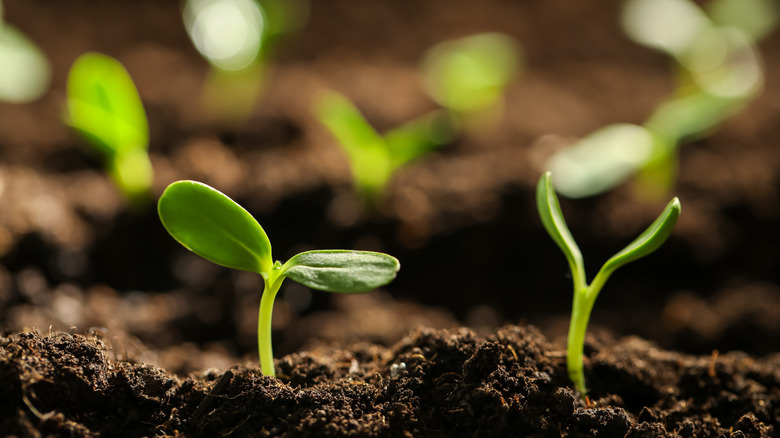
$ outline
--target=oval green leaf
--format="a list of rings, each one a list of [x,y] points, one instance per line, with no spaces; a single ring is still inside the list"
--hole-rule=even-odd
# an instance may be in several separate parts
[[[551,172],[547,171],[542,176],[538,182],[536,198],[538,211],[543,225],[548,233],[564,254],[570,266],[575,290],[579,290],[585,286],[585,274],[582,254],[568,228],[560,206],[558,198],[553,187]]]
[[[281,275],[314,289],[330,292],[345,293],[359,293],[371,291],[377,287],[387,284],[394,279],[400,267],[399,261],[395,258],[384,253],[364,251],[336,250],[318,250],[304,252],[296,255],[283,265]]]
[[[88,53],[79,57],[74,63],[70,71],[67,84],[69,120],[70,125],[78,131],[96,148],[106,155],[110,156],[128,149],[147,148],[149,135],[146,115],[140,97],[130,76],[122,64],[114,58],[98,53]]]
[[[2,68],[0,68],[0,101],[15,103],[23,103],[30,102],[42,96],[47,90],[51,81],[52,72],[50,64],[45,55],[34,43],[21,32],[14,27],[2,21],[2,10],[0,10],[0,59],[2,59]]]
[[[164,226],[174,239],[193,252],[217,264],[232,268],[256,272],[268,279],[273,263],[271,253],[271,244],[263,229],[252,215],[228,197],[210,186],[196,181],[177,181],[168,186],[160,198],[158,204],[158,213]]]

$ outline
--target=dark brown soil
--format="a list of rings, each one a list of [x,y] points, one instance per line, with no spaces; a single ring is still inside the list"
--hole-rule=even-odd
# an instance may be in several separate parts
[[[672,88],[672,70],[666,57],[630,43],[616,22],[622,2],[409,0],[313,0],[307,26],[280,45],[268,89],[247,120],[232,126],[215,123],[200,106],[199,94],[209,66],[192,48],[181,23],[178,1],[5,0],[3,16],[41,46],[54,68],[50,91],[30,104],[0,104],[0,325],[4,334],[0,348],[0,434],[14,436],[673,436],[776,436],[780,421],[780,227],[780,33],[775,32],[760,43],[767,80],[763,95],[712,134],[680,149],[679,195],[684,209],[674,234],[659,252],[616,273],[594,309],[586,353],[591,406],[572,394],[564,369],[563,343],[572,294],[565,261],[538,222],[532,191],[546,157],[575,138],[613,122],[641,123]],[[257,217],[269,235],[279,260],[309,248],[383,249],[402,260],[400,276],[380,292],[357,296],[333,296],[286,284],[275,305],[274,334],[279,380],[261,376],[256,360],[256,317],[262,283],[257,275],[220,268],[187,252],[165,233],[153,208],[129,210],[96,161],[62,123],[67,72],[75,57],[93,49],[123,61],[139,88],[150,122],[155,197],[175,179],[199,179],[230,195]],[[348,166],[340,150],[311,114],[311,98],[325,86],[348,95],[381,131],[437,108],[422,88],[417,66],[425,50],[441,40],[480,31],[500,31],[516,37],[524,49],[523,74],[507,93],[505,117],[489,132],[465,135],[402,170],[393,180],[378,214],[360,218],[350,193]],[[591,272],[654,219],[664,204],[641,201],[628,183],[604,195],[584,200],[561,202]]]
[[[181,377],[144,363],[111,360],[113,353],[97,338],[59,333],[43,336],[26,332],[2,338],[0,349],[0,384],[4,389],[0,426],[6,435],[33,436],[373,436],[503,437],[507,436],[632,437],[693,436],[773,437],[780,410],[780,355],[757,361],[742,353],[697,357],[664,351],[639,338],[603,339],[589,345],[587,375],[592,387],[590,404],[583,403],[568,387],[563,354],[531,326],[507,326],[483,339],[470,330],[417,330],[389,348],[363,343],[344,350],[322,347],[278,359],[279,378],[264,377],[254,365],[235,365],[226,370],[209,370]]]

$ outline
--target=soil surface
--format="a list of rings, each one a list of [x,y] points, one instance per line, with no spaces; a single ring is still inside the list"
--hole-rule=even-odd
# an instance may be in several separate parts
[[[745,109],[709,135],[680,149],[678,182],[671,196],[679,196],[684,210],[672,237],[656,254],[619,270],[607,284],[591,318],[586,351],[590,404],[572,392],[565,371],[564,344],[572,293],[565,260],[542,228],[535,211],[534,188],[547,157],[576,139],[613,122],[641,123],[673,89],[673,69],[666,57],[629,42],[617,25],[622,0],[578,4],[565,1],[313,0],[305,27],[279,44],[262,98],[245,120],[226,124],[205,110],[200,97],[210,68],[192,46],[182,25],[178,1],[5,0],[2,16],[40,46],[52,65],[52,85],[42,98],[27,104],[0,103],[0,375],[0,433],[13,436],[679,436],[776,436],[780,421],[780,228],[780,31],[759,42],[766,75],[765,91]],[[423,88],[418,66],[426,50],[439,41],[482,31],[503,32],[517,39],[523,50],[523,72],[507,93],[503,117],[488,131],[466,133],[395,174],[377,213],[364,215],[351,190],[348,164],[337,144],[312,115],[312,99],[326,87],[349,96],[380,132],[438,108]],[[395,282],[370,295],[338,296],[312,291],[289,282],[281,290],[274,312],[274,341],[279,379],[261,376],[257,362],[256,325],[262,282],[258,275],[221,268],[186,251],[165,233],[153,205],[169,182],[192,178],[214,186],[246,207],[264,225],[279,260],[313,247],[383,250],[401,259],[402,268]],[[91,50],[119,58],[135,81],[149,117],[155,181],[148,207],[130,209],[93,156],[63,123],[67,72],[76,57]],[[629,182],[599,197],[561,202],[590,274],[648,225],[668,200],[640,200]]]
[[[780,412],[780,355],[757,361],[742,353],[697,357],[661,350],[636,336],[619,340],[604,338],[588,345],[587,377],[592,388],[589,400],[584,403],[568,386],[563,350],[557,350],[534,327],[509,325],[482,339],[469,329],[447,330],[420,329],[388,348],[363,342],[344,350],[322,347],[286,356],[277,361],[278,378],[263,376],[254,364],[235,365],[225,370],[213,369],[181,377],[145,363],[112,360],[113,353],[99,338],[57,333],[45,336],[25,332],[0,339],[0,383],[5,390],[0,410],[4,434],[23,436],[276,436],[390,436],[493,437],[520,436],[619,437],[776,436],[776,421]]]

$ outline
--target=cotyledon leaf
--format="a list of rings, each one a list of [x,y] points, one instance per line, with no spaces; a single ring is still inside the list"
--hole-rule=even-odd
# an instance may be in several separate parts
[[[554,241],[562,251],[569,263],[575,284],[575,288],[579,289],[585,286],[585,276],[583,258],[580,250],[569,230],[560,207],[558,199],[553,186],[551,172],[547,171],[540,179],[537,186],[537,207],[543,226]]]
[[[375,288],[386,284],[393,280],[400,267],[399,260],[389,255],[377,252],[340,250],[317,250],[300,253],[294,256],[283,265],[281,274],[308,287],[329,292],[346,293],[356,293],[367,292]]]
[[[676,197],[669,202],[664,210],[658,218],[639,236],[622,250],[609,259],[604,265],[601,270],[608,275],[621,266],[650,254],[661,246],[670,235],[678,219],[681,209],[680,200]]]
[[[193,252],[217,264],[232,268],[256,272],[268,279],[273,265],[270,241],[260,224],[243,208],[228,197],[210,186],[196,181],[177,181],[168,186],[158,201],[158,213],[164,226],[174,239]]]
[[[74,63],[69,73],[67,86],[68,94],[69,124],[79,131],[106,155],[111,156],[130,148],[140,148],[145,150],[148,146],[149,130],[144,108],[135,86],[128,72],[120,62],[113,58],[102,54],[90,52],[79,57]]]

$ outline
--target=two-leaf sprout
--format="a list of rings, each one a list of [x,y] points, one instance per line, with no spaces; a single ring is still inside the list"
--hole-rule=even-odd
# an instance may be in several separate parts
[[[273,260],[270,242],[265,232],[252,215],[228,197],[210,186],[194,181],[177,181],[168,186],[160,198],[158,204],[158,212],[162,223],[171,236],[189,250],[219,265],[259,273],[264,281],[264,288],[260,303],[258,322],[258,346],[262,372],[267,375],[275,376],[272,345],[272,327],[271,322],[274,299],[284,279],[289,278],[313,289],[339,293],[361,293],[370,291],[393,280],[400,267],[398,260],[388,254],[365,251],[335,250],[318,250],[302,252],[292,257],[285,263]]]
[[[147,199],[153,179],[153,169],[148,155],[149,129],[143,105],[133,82],[124,66],[114,58],[99,53],[88,53],[79,57],[74,63],[69,73],[67,86],[68,124],[73,128],[101,155],[107,171],[128,200],[132,202],[141,202]]]
[[[393,175],[403,166],[437,147],[450,142],[464,129],[489,126],[501,117],[503,96],[519,68],[519,46],[508,36],[495,33],[481,33],[440,43],[428,50],[421,67],[425,86],[432,98],[442,107],[411,120],[381,135],[373,128],[348,98],[334,91],[323,92],[316,101],[314,111],[315,115],[337,140],[349,159],[356,191],[369,207],[375,207]]]
[[[560,208],[559,202],[552,184],[551,172],[547,172],[541,178],[537,187],[537,206],[543,226],[565,255],[570,267],[574,289],[574,294],[571,318],[567,342],[567,370],[576,390],[584,397],[588,391],[585,384],[583,361],[585,335],[588,322],[595,300],[609,277],[615,270],[624,265],[647,255],[658,249],[669,236],[677,221],[681,210],[680,201],[676,198],[672,199],[658,218],[641,234],[622,250],[610,258],[600,269],[590,284],[587,283],[582,255],[568,228]]]
[[[451,120],[444,111],[435,111],[406,123],[382,136],[374,129],[349,99],[334,91],[325,91],[319,97],[315,105],[315,112],[318,118],[330,131],[346,153],[350,163],[355,189],[360,196],[368,205],[373,206],[378,202],[391,178],[400,167],[452,139],[453,134]]]

